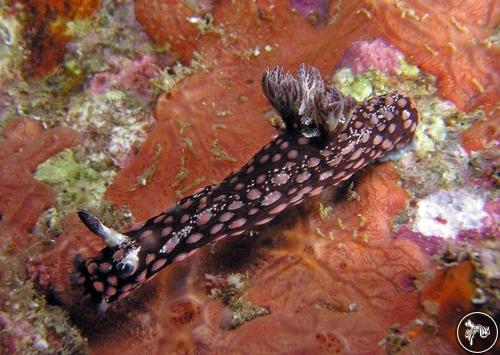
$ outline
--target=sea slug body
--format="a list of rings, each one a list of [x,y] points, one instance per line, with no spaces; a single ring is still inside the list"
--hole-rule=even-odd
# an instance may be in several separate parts
[[[418,114],[410,99],[397,93],[391,93],[372,98],[360,105],[333,86],[326,86],[315,68],[301,65],[296,78],[277,67],[264,73],[262,83],[264,93],[284,121],[286,129],[263,148],[243,167],[220,182],[182,199],[160,214],[134,226],[131,230],[123,234],[106,227],[95,216],[84,210],[79,211],[80,218],[89,229],[103,239],[107,246],[96,255],[85,260],[80,257],[75,258],[74,282],[80,285],[103,310],[112,301],[123,298],[169,264],[185,259],[207,243],[229,236],[237,236],[265,225],[290,206],[300,204],[305,198],[319,194],[322,190],[348,179],[358,170],[389,152],[403,147],[413,138],[418,122]]]

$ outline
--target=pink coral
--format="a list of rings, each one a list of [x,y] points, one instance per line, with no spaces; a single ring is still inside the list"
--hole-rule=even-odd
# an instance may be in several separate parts
[[[116,68],[114,72],[103,72],[96,74],[89,84],[88,89],[93,95],[99,95],[114,87],[130,90],[140,97],[147,98],[151,97],[151,80],[157,76],[159,70],[158,65],[158,61],[155,56],[145,55],[136,60],[111,58],[112,65]]]
[[[339,63],[338,67],[346,67],[351,68],[352,72],[356,74],[369,70],[370,68],[374,68],[381,72],[393,74],[398,73],[400,64],[399,58],[403,56],[401,52],[384,39],[380,37],[373,40],[358,41],[354,42],[345,52]]]

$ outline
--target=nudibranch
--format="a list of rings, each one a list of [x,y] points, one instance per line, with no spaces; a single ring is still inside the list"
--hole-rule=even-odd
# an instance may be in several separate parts
[[[124,234],[104,226],[97,217],[84,210],[78,212],[80,219],[95,234],[101,237],[106,245],[97,255],[84,260],[78,256],[75,260],[74,279],[103,310],[111,302],[125,297],[169,264],[183,260],[208,243],[229,236],[237,236],[265,225],[290,206],[300,204],[307,197],[317,195],[327,187],[337,185],[371,162],[396,149],[402,148],[413,138],[418,122],[418,113],[410,99],[397,93],[390,93],[372,98],[360,104],[334,87],[325,85],[317,69],[302,64],[296,78],[277,67],[264,73],[262,83],[264,94],[280,115],[286,128],[261,150],[243,167],[216,184],[183,198],[162,213],[134,226]]]

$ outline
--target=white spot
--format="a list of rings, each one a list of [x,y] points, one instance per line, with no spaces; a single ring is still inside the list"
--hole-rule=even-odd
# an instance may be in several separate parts
[[[413,230],[427,236],[432,236],[444,238],[455,238],[460,231],[481,228],[485,223],[484,219],[488,216],[484,210],[485,199],[481,197],[465,190],[459,190],[457,191],[439,191],[426,197],[417,203],[417,210]]]

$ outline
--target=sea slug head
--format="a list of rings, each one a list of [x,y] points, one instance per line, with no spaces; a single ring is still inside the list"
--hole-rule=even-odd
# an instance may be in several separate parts
[[[93,304],[98,304],[101,311],[105,310],[109,302],[125,297],[131,290],[139,286],[146,279],[140,275],[140,269],[144,262],[143,258],[140,254],[141,249],[131,238],[103,225],[99,219],[87,211],[79,209],[78,214],[80,218],[90,231],[102,238],[106,245],[96,256],[85,259],[78,255],[74,258],[74,270],[72,277],[74,283],[83,288],[87,294],[88,293]]]

